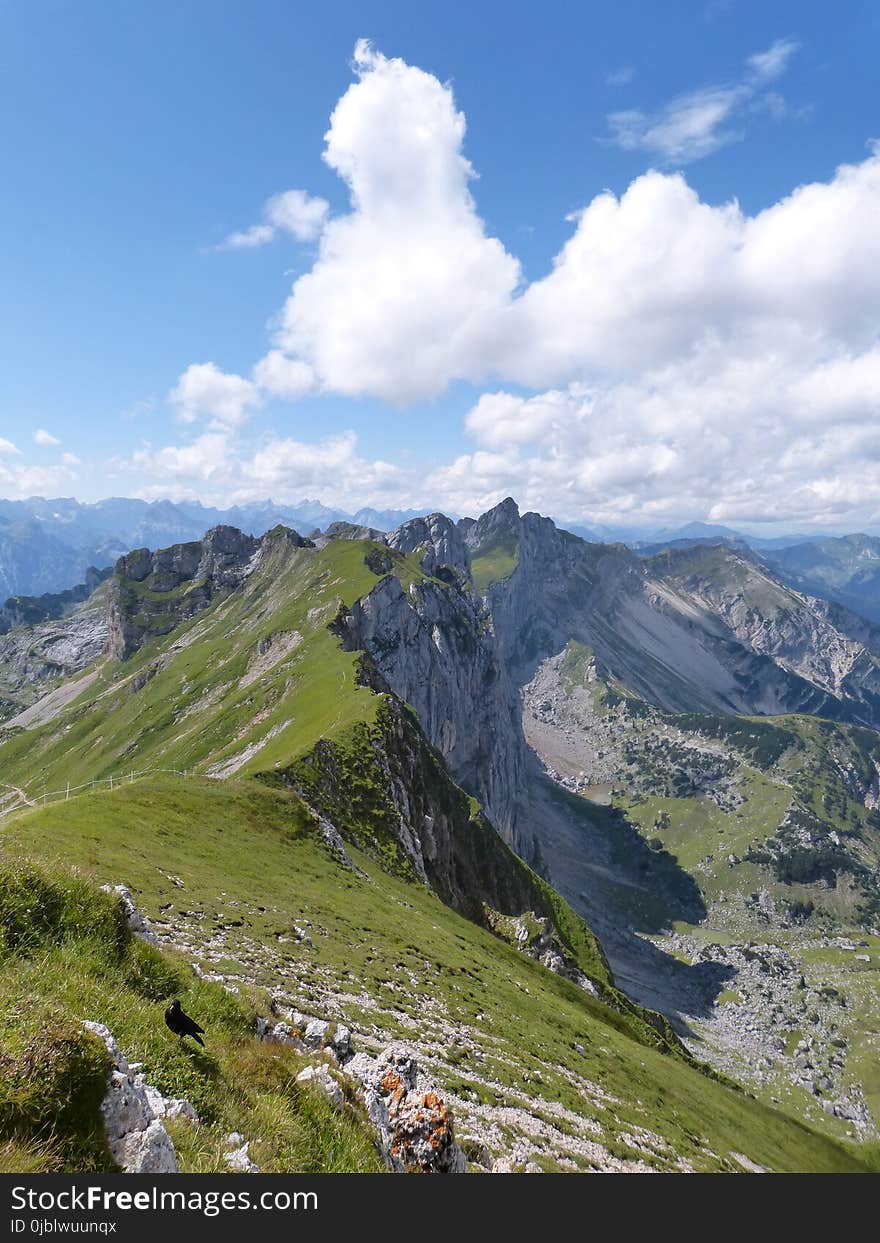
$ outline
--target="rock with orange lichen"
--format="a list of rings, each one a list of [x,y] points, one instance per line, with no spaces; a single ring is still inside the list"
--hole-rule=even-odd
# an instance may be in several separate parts
[[[446,1105],[435,1089],[420,1072],[413,1051],[405,1046],[393,1045],[374,1058],[360,1052],[346,1065],[346,1072],[361,1082],[368,1114],[378,1133],[381,1151],[389,1168],[397,1172],[416,1171],[431,1173],[465,1173],[468,1161],[455,1141],[452,1118]]]

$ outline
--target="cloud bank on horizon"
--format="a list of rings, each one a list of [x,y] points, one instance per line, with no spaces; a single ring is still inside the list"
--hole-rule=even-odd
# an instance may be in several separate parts
[[[214,361],[195,361],[177,380],[168,397],[193,434],[184,444],[143,448],[121,466],[152,477],[152,495],[192,495],[227,504],[268,495],[291,500],[306,492],[357,503],[424,505],[474,513],[513,493],[524,507],[607,522],[665,521],[682,515],[720,521],[870,525],[880,519],[880,147],[874,145],[861,163],[841,166],[829,181],[803,185],[751,217],[734,201],[715,206],[702,201],[681,172],[652,169],[635,178],[622,195],[602,192],[569,218],[571,232],[546,275],[527,284],[518,258],[487,230],[471,189],[476,173],[463,152],[466,124],[449,84],[360,40],[354,50],[354,79],[333,110],[322,159],[347,186],[351,209],[339,216],[303,189],[270,198],[261,221],[223,243],[234,250],[261,247],[283,232],[316,246],[314,258],[274,317],[270,347],[248,377],[227,373]],[[262,404],[323,394],[380,400],[400,409],[436,398],[460,380],[484,389],[465,418],[473,451],[428,470],[369,459],[352,431],[313,444],[274,432],[254,450],[241,439],[248,420]],[[740,82],[679,97],[656,114],[616,113],[609,119],[614,140],[679,165],[729,142],[736,119],[753,107],[783,108],[770,89],[797,48],[784,40],[750,58]],[[15,446],[0,441],[0,484],[16,477]]]

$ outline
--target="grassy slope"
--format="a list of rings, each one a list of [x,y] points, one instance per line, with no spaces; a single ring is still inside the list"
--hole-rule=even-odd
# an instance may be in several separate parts
[[[375,1171],[381,1168],[371,1130],[359,1106],[340,1114],[314,1093],[294,1081],[305,1062],[288,1049],[258,1041],[253,1034],[254,1010],[249,1000],[229,994],[220,984],[198,980],[184,960],[129,937],[117,901],[61,868],[38,869],[12,861],[4,849],[0,861],[0,1172],[114,1169],[104,1138],[100,1112],[109,1062],[102,1043],[81,1028],[83,1018],[107,1023],[129,1060],[143,1062],[147,1078],[167,1095],[184,1095],[195,1105],[203,1124],[169,1123],[183,1170],[223,1172],[223,1136],[236,1129],[249,1136],[252,1156],[265,1171]],[[186,1009],[199,1016],[208,1033],[204,1050],[177,1040],[164,1028],[163,1011],[169,997],[180,996]]]
[[[841,1170],[862,1168],[856,1155],[624,1034],[622,1018],[448,908],[423,886],[384,874],[373,861],[355,852],[362,875],[341,868],[317,841],[297,800],[256,782],[146,781],[17,815],[5,828],[0,858],[35,856],[52,868],[75,862],[90,879],[129,883],[141,907],[156,920],[167,919],[171,908],[191,945],[187,956],[247,981],[257,1006],[265,1006],[264,988],[282,986],[295,1005],[320,1011],[324,996],[335,993],[355,1029],[418,1038],[433,1058],[438,1081],[459,1099],[458,1111],[515,1102],[527,1074],[539,1112],[559,1102],[578,1116],[593,1119],[608,1152],[633,1157],[631,1137],[641,1126],[671,1144],[672,1152],[656,1151],[650,1162],[667,1169],[677,1153],[699,1169],[736,1169],[735,1151],[773,1169]],[[251,1082],[260,1053],[246,1038],[246,1004],[181,972],[175,983],[198,1015],[208,1015],[209,1053],[203,1062],[166,1039],[157,992],[167,996],[167,986],[132,984],[127,948],[116,963],[93,944],[81,953],[62,947],[6,965],[2,979],[10,997],[33,989],[40,1004],[59,1006],[70,1016],[100,1018],[116,1032],[127,1055],[144,1062],[148,1078],[167,1091],[184,1092],[223,1122],[187,1141],[189,1162],[200,1168],[216,1160],[216,1136],[244,1111],[243,1131],[286,1116],[287,1072],[257,1068],[256,1080],[268,1076],[267,1098]],[[354,1133],[335,1142],[341,1160],[369,1160]],[[294,1145],[267,1159],[296,1162]],[[293,923],[310,930],[311,944],[292,934]]]
[[[153,638],[127,662],[106,661],[100,676],[78,700],[44,728],[19,732],[0,747],[0,764],[5,780],[21,785],[38,801],[43,789],[56,790],[111,774],[156,767],[223,775],[287,772],[321,740],[334,744],[343,769],[336,783],[346,796],[331,812],[342,828],[368,840],[390,867],[400,863],[398,814],[375,779],[376,754],[387,750],[390,741],[377,721],[386,699],[359,684],[360,653],[344,651],[328,625],[342,608],[373,588],[380,577],[365,561],[377,550],[404,584],[424,576],[415,557],[391,552],[368,541],[337,540],[318,552],[293,548],[280,531],[268,555],[240,593],[219,601],[168,636]],[[582,944],[579,965],[598,981],[606,974],[599,955]],[[427,757],[419,772],[439,784],[452,785],[438,757]],[[508,852],[492,834],[496,852]],[[524,867],[510,854],[510,866]],[[404,785],[413,775],[401,773]]]
[[[0,764],[5,780],[21,785],[35,798],[43,792],[147,767],[202,770],[230,761],[242,763],[236,772],[266,771],[309,751],[319,737],[333,737],[356,722],[373,720],[378,698],[356,684],[357,653],[345,652],[327,626],[342,604],[349,605],[374,586],[378,578],[363,561],[372,544],[337,540],[319,552],[294,549],[281,540],[241,591],[215,605],[164,638],[151,639],[127,662],[105,661],[98,678],[60,716],[40,729],[17,733],[0,745]],[[261,646],[294,633],[302,636],[301,642],[270,668],[260,671]],[[420,574],[415,558],[398,556],[394,569],[405,583]],[[269,735],[273,736],[247,759],[249,748]]]
[[[330,743],[324,742],[303,760],[263,779],[298,791],[328,817],[344,837],[379,860],[385,870],[414,880],[417,872],[401,847],[400,828],[401,806],[394,793],[406,790],[406,820],[417,829],[428,817],[442,820],[455,860],[445,869],[426,859],[429,883],[442,900],[484,927],[500,912],[517,916],[527,909],[552,920],[556,942],[570,961],[623,1009],[632,1008],[627,999],[616,993],[606,959],[592,930],[551,888],[503,843],[477,804],[452,782],[441,756],[427,742],[411,709],[383,697],[372,725],[358,724]]]
[[[514,570],[518,562],[518,546],[516,538],[513,534],[502,534],[486,542],[472,552],[471,559],[472,581],[476,590],[482,593],[492,584],[508,577]]]

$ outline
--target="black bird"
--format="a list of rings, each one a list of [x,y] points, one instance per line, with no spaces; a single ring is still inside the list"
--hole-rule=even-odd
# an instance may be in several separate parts
[[[165,1021],[170,1030],[180,1037],[191,1036],[200,1046],[205,1047],[200,1034],[204,1032],[203,1028],[199,1025],[183,1011],[179,1000],[175,999],[165,1011]]]

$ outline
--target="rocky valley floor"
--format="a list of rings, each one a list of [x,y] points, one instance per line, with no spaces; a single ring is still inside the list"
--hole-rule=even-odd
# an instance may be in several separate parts
[[[601,934],[618,982],[637,999],[670,1015],[693,1053],[765,1099],[838,1136],[875,1140],[880,1119],[880,938],[871,918],[853,918],[852,875],[808,876],[805,883],[780,882],[756,847],[788,821],[804,785],[797,761],[772,768],[746,753],[742,738],[713,737],[709,720],[670,717],[618,692],[601,677],[590,652],[569,648],[541,665],[523,689],[523,732],[541,763],[544,783],[536,811],[547,875]],[[843,757],[837,774],[864,809],[874,803],[871,783],[860,785]],[[762,736],[759,722],[742,725],[752,747]]]

